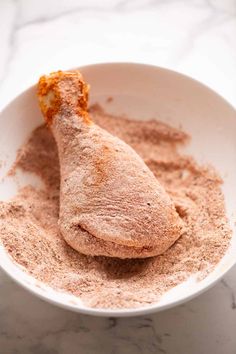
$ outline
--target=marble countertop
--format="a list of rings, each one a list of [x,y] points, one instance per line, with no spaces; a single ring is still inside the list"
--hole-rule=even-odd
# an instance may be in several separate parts
[[[60,68],[68,68],[96,62],[115,61],[132,61],[149,63],[173,69],[191,76],[210,86],[229,101],[232,105],[236,106],[236,0],[75,0],[49,0],[45,1],[29,0],[1,0],[0,5],[0,98],[0,108],[4,107],[12,98],[37,80],[40,74]],[[74,314],[43,302],[18,286],[0,271],[0,354],[53,354],[57,353],[64,354],[144,354],[149,353],[186,354],[236,354],[236,266],[215,287],[190,302],[163,312],[142,317],[117,319],[95,318]]]

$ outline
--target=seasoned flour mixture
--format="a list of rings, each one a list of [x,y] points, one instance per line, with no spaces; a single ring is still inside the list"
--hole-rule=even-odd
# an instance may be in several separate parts
[[[185,223],[186,231],[176,243],[161,256],[145,259],[122,260],[103,257],[84,256],[70,248],[61,237],[57,226],[59,207],[59,187],[60,181],[57,149],[53,138],[47,127],[41,126],[33,132],[28,142],[20,150],[12,172],[19,168],[36,174],[41,177],[45,185],[44,190],[37,190],[30,186],[23,188],[13,200],[0,203],[0,240],[14,260],[33,276],[54,288],[68,292],[80,297],[87,306],[106,308],[129,308],[138,307],[157,302],[162,294],[195,273],[201,278],[207,275],[221,259],[229,246],[231,233],[225,214],[224,200],[221,190],[222,181],[213,168],[199,165],[191,157],[178,152],[178,146],[187,142],[188,136],[184,133],[158,121],[136,121],[121,117],[108,115],[96,104],[89,110],[94,122],[131,145],[142,158],[162,184],[173,200],[177,211]]]

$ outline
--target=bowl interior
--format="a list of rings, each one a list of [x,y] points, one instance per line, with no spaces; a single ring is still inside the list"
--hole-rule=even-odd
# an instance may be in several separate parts
[[[233,231],[233,236],[231,246],[222,260],[211,274],[201,281],[192,278],[163,295],[159,303],[145,308],[124,310],[103,310],[86,308],[81,302],[79,298],[49,288],[28,275],[18,266],[13,263],[3,248],[0,246],[0,265],[12,278],[32,292],[44,299],[75,311],[91,314],[121,316],[125,316],[157,311],[173,306],[190,298],[203,291],[216,282],[235,263],[236,241],[235,223],[236,187],[236,123],[235,110],[222,98],[205,86],[187,77],[168,70],[151,66],[138,64],[117,63],[112,64],[100,64],[79,68],[91,86],[90,97],[90,103],[98,102],[108,111],[112,113],[125,114],[135,119],[144,119],[157,118],[174,126],[181,127],[192,136],[192,140],[185,150],[190,153],[200,162],[212,163],[220,173],[224,180],[223,190],[225,196],[227,212]],[[0,115],[0,159],[1,163],[0,174],[0,199],[5,200],[15,194],[20,186],[31,183],[37,186],[41,183],[39,179],[33,176],[21,173],[15,178],[5,176],[15,159],[17,150],[26,140],[34,128],[42,123],[42,118],[38,108],[36,97],[36,87],[31,87],[8,105]],[[114,98],[111,102],[107,102],[108,97]]]

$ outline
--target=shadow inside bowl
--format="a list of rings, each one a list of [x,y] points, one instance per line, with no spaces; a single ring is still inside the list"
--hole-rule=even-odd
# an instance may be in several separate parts
[[[112,258],[99,256],[95,257],[96,265],[99,271],[106,274],[107,279],[128,279],[138,275],[144,275],[148,269],[151,262],[153,258],[139,259],[124,259]]]

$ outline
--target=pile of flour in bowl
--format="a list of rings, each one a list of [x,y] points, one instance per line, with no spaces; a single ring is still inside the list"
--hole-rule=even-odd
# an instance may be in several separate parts
[[[199,165],[194,159],[179,152],[178,147],[187,143],[189,137],[183,132],[156,120],[144,121],[137,121],[121,117],[108,115],[96,104],[90,110],[93,120],[103,128],[122,139],[135,149],[162,184],[173,200],[177,211],[186,225],[186,232],[174,245],[161,256],[145,259],[122,260],[103,257],[93,257],[80,254],[67,245],[61,236],[58,228],[59,198],[59,187],[60,183],[59,166],[56,144],[48,128],[42,126],[33,131],[28,141],[20,150],[15,164],[11,172],[13,175],[18,168],[42,177],[45,187],[41,191],[30,186],[23,188],[10,202],[0,202],[0,240],[15,262],[21,265],[31,275],[54,288],[79,296],[86,306],[105,308],[134,308],[157,302],[164,293],[185,280],[191,275],[196,274],[201,279],[211,272],[224,255],[230,244],[231,233],[225,213],[224,199],[221,189],[222,180],[212,167]]]

